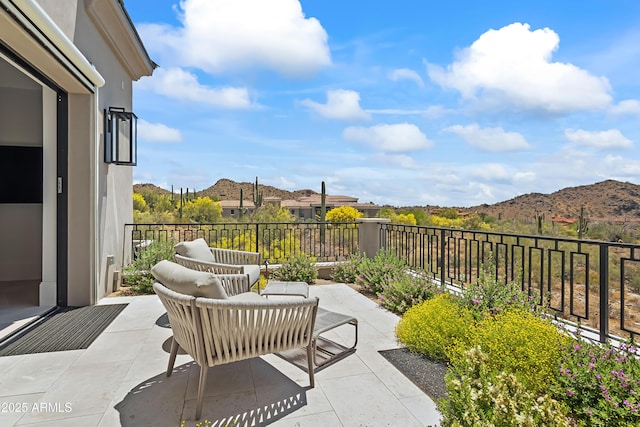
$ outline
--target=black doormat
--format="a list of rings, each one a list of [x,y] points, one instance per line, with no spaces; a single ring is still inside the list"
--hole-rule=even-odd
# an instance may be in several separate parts
[[[85,349],[97,338],[128,304],[115,304],[113,305],[101,305],[81,307],[65,307],[47,317],[31,328],[19,333],[0,346],[0,356],[5,356]]]
[[[410,352],[407,348],[398,348],[400,349],[382,350],[378,352],[426,394],[434,400],[445,397],[446,391],[444,376],[447,370],[446,363],[432,360],[422,355]]]

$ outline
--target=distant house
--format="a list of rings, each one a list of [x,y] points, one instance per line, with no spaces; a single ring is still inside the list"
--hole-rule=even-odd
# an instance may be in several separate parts
[[[429,210],[429,214],[432,215],[439,215],[443,213],[445,211],[450,209],[448,208],[430,208]],[[470,212],[457,209],[456,208],[456,213],[458,217],[466,217],[470,215]]]
[[[223,217],[234,218],[239,218],[241,210],[239,200],[221,200],[222,214]],[[243,202],[242,210],[244,215],[251,215],[255,210],[254,202],[245,200]]]
[[[2,309],[21,306],[80,306],[93,304],[112,289],[114,267],[122,258],[124,224],[132,221],[132,167],[136,161],[136,117],[132,113],[132,82],[152,74],[155,65],[148,55],[121,0],[0,0],[0,175],[0,304]]]
[[[316,216],[320,215],[321,205],[321,194],[312,194],[312,195],[300,197],[296,199],[287,199],[283,200],[278,197],[265,197],[263,203],[266,205],[271,204],[275,205],[279,208],[285,208],[289,210],[291,214],[300,220],[315,220]],[[347,196],[333,196],[327,195],[325,203],[327,212],[334,208],[342,206],[350,206],[362,212],[367,217],[375,217],[381,209],[380,206],[370,203],[359,203],[358,198]],[[238,218],[239,214],[239,200],[222,200],[223,217],[229,217]],[[255,209],[253,202],[244,200],[243,205],[246,214],[254,213]]]
[[[578,219],[573,218],[555,217],[550,220],[554,223],[556,223],[563,226],[567,226],[572,224],[578,221]]]

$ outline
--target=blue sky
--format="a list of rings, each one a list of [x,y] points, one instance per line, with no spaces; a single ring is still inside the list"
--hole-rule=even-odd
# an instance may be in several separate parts
[[[134,111],[139,118],[138,166],[134,170],[134,181],[202,190],[222,178],[251,182],[258,176],[261,183],[291,190],[310,188],[319,192],[324,179],[329,194],[356,196],[363,202],[404,206],[419,205],[470,206],[501,201],[530,192],[549,193],[568,186],[590,184],[610,178],[640,184],[640,2],[636,0],[494,1],[465,1],[427,2],[423,0],[371,1],[223,0],[126,1],[126,6],[158,70],[134,84]]]

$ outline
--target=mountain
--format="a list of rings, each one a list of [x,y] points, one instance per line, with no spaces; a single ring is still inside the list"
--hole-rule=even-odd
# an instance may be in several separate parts
[[[209,197],[224,200],[238,200],[240,197],[240,189],[243,189],[243,196],[244,200],[252,200],[252,194],[254,183],[244,182],[239,183],[228,179],[220,179],[213,185],[203,190],[196,189],[198,197]],[[271,186],[259,184],[260,191],[262,191],[264,198],[271,197],[278,197],[284,200],[289,199],[293,199],[320,193],[308,189],[292,191],[284,190]],[[138,193],[151,192],[159,194],[170,194],[171,192],[149,183],[143,184],[134,184],[133,191]],[[181,188],[174,188],[174,193],[179,195]],[[190,193],[194,189],[189,189]],[[182,192],[186,192],[185,188]]]
[[[613,221],[618,220],[635,220],[640,219],[640,186],[632,183],[612,180],[606,180],[595,184],[565,188],[549,194],[533,193],[522,195],[509,200],[490,205],[485,204],[466,209],[464,211],[484,213],[497,218],[506,219],[531,219],[537,214],[543,214],[549,219],[556,217],[577,218],[583,206],[585,210],[585,215],[591,219],[595,219]]]
[[[239,200],[240,196],[241,187],[243,191],[243,198],[246,200],[251,200],[254,183],[244,182],[239,183],[228,179],[219,179],[213,186],[198,192],[199,195],[211,197],[216,197],[222,200]],[[283,190],[272,186],[259,184],[259,188],[262,192],[264,198],[271,197],[278,197],[284,200],[289,199],[293,199],[319,193],[308,189],[292,191]],[[320,182],[317,186],[320,187]]]
[[[459,211],[484,213],[497,218],[531,220],[537,214],[542,214],[549,219],[556,217],[577,218],[582,206],[585,210],[585,214],[590,220],[627,221],[640,221],[640,186],[633,183],[607,180],[595,184],[565,188],[549,194],[531,193],[519,196],[509,200],[490,205],[486,204],[463,209]],[[222,200],[239,199],[242,187],[244,200],[251,200],[253,183],[245,182],[240,183],[227,179],[220,179],[212,186],[206,189],[197,191],[198,196],[215,197]],[[278,197],[282,199],[293,199],[319,193],[309,189],[293,191],[282,190],[272,186],[259,184],[264,197]],[[170,192],[152,184],[134,184],[134,192],[155,192],[159,194],[170,194]],[[180,189],[174,189],[178,195]],[[437,207],[429,207],[427,211]]]

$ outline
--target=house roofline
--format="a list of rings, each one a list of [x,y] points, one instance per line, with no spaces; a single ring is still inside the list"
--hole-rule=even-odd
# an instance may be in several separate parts
[[[124,68],[133,80],[137,80],[144,76],[150,76],[157,67],[156,63],[152,61],[132,21],[125,8],[123,0],[85,0],[86,11],[100,33],[116,55]]]
[[[20,25],[32,34],[49,52],[84,84],[90,89],[104,86],[105,81],[102,76],[75,45],[60,29],[34,0],[0,0],[0,4],[7,10]]]

